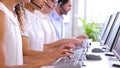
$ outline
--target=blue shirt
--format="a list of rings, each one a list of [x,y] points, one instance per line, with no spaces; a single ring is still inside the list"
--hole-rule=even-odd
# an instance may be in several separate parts
[[[56,34],[57,38],[59,39],[63,38],[65,33],[63,32],[65,32],[64,29],[63,16],[60,16],[55,9],[49,14],[48,15],[50,18],[50,20],[54,27]]]

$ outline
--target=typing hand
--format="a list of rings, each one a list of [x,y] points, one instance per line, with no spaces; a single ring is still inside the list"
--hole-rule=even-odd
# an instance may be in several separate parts
[[[61,51],[62,49],[61,57],[65,57],[65,56],[69,58],[69,55],[74,53],[72,49],[74,46],[73,44],[65,44],[61,46],[60,49]]]
[[[82,45],[83,43],[82,39],[70,38],[68,39],[62,39],[62,42],[65,44],[72,44],[76,46],[77,45]]]
[[[80,35],[75,38],[79,39],[87,39],[89,37],[87,35],[83,34],[84,35]]]

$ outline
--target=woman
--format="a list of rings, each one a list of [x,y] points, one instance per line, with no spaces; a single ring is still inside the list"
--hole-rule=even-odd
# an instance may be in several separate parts
[[[43,8],[40,10],[36,9],[35,15],[36,14],[40,19],[40,23],[44,32],[45,37],[44,38],[44,43],[46,44],[43,44],[49,47],[51,45],[56,46],[60,44],[69,43],[71,43],[75,45],[82,45],[82,38],[76,39],[78,38],[65,38],[57,40],[59,39],[56,37],[55,30],[49,19],[50,18],[46,15],[49,13],[54,9],[56,2],[56,0],[46,0],[48,1],[44,1],[44,8]],[[38,3],[40,2],[35,2]],[[48,43],[50,44],[47,44]]]
[[[38,9],[38,10],[42,8],[42,7],[40,8],[35,5],[37,3],[39,3],[40,6],[45,4],[43,2],[45,1],[39,0],[32,0],[30,3],[26,4],[25,5],[24,12],[26,12],[22,14],[21,15],[22,16],[18,16],[18,18],[22,18],[21,22],[22,21],[25,20],[24,25],[24,30],[22,32],[23,50],[24,57],[25,56],[39,57],[46,56],[44,55],[48,56],[47,53],[51,53],[52,52],[48,51],[48,49],[51,50],[51,49],[53,50],[60,47],[62,45],[67,43],[69,42],[65,40],[57,41],[53,43],[45,44],[44,43],[44,33],[41,27],[41,23],[40,25],[41,19],[39,19],[39,17],[35,14],[36,10],[34,9]],[[79,43],[77,40],[71,39],[73,40],[68,41],[70,42],[75,44],[76,43],[80,44]],[[46,48],[44,49],[47,51],[43,51],[44,47]],[[42,45],[50,45],[45,47],[46,46],[44,46]],[[20,13],[17,14],[20,15],[20,14]]]
[[[58,52],[52,54],[52,55],[50,53],[49,55],[51,58],[46,57],[46,58],[31,62],[31,63],[24,65],[23,64],[22,46],[22,42],[19,26],[18,21],[16,17],[16,15],[14,11],[15,4],[16,6],[19,2],[23,2],[27,3],[31,0],[0,0],[0,28],[1,26],[0,33],[0,68],[39,68],[41,66],[46,65],[54,61],[58,58],[59,58],[62,53],[64,53],[63,50],[64,50],[64,46],[62,47],[58,50],[57,50]],[[43,60],[44,60],[47,59],[46,62],[43,62]],[[56,56],[52,56],[54,54]]]

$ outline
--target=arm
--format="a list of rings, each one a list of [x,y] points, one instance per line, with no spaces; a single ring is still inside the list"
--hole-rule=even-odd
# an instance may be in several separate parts
[[[6,58],[5,49],[5,41],[6,27],[7,17],[5,13],[4,12],[0,10],[0,68],[19,68],[19,66],[7,66],[6,63],[6,59],[5,56]]]
[[[5,15],[1,10],[0,12],[0,68],[4,68],[5,62],[5,52],[4,48],[5,42],[5,27],[6,29],[5,24]]]
[[[33,57],[33,56],[37,58],[38,57],[42,57],[52,52],[48,51],[37,51],[30,49],[30,47],[29,38],[26,36],[22,36],[22,39],[23,51],[24,56],[29,56]]]
[[[68,44],[64,45],[53,51],[53,53],[47,55],[50,55],[45,57],[44,57],[41,59],[37,59],[37,62],[34,61],[29,63],[31,64],[30,67],[30,68],[35,67],[36,67],[39,66],[37,67],[46,65],[50,64],[56,60],[61,56],[64,55],[65,56],[69,56],[64,54],[66,54],[66,52],[73,53],[70,49],[75,46],[71,45],[66,45]]]
[[[7,23],[5,15],[1,10],[0,12],[0,68],[40,68],[40,66],[43,66],[49,64],[53,62],[58,58],[59,58],[61,54],[65,53],[65,52],[68,50],[64,51],[64,48],[57,49],[54,53],[50,54],[47,54],[49,55],[43,58],[32,62],[28,64],[21,65],[11,66],[7,66],[5,60],[6,60],[5,57],[6,56],[5,53],[5,47],[4,49],[5,45],[4,47],[5,43],[5,36],[6,32],[5,34],[6,30],[5,27],[6,29],[6,21]]]
[[[78,45],[82,45],[83,41],[82,43],[82,39],[79,39],[70,38],[66,39],[61,39],[57,41],[47,44],[43,44],[48,48],[55,48],[59,47],[64,44],[71,44]]]

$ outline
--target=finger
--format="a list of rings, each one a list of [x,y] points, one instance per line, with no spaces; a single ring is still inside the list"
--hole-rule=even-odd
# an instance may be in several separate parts
[[[62,54],[61,57],[68,57],[70,59],[71,58],[70,55],[72,54],[65,53],[67,54]]]
[[[64,49],[63,52],[63,54],[68,54],[69,53],[73,54],[74,52],[74,51],[66,49]]]
[[[81,39],[76,39],[76,43],[78,45],[76,46],[81,45],[83,44],[83,40]]]
[[[72,44],[65,44],[60,47],[62,49],[70,49],[76,47]]]

